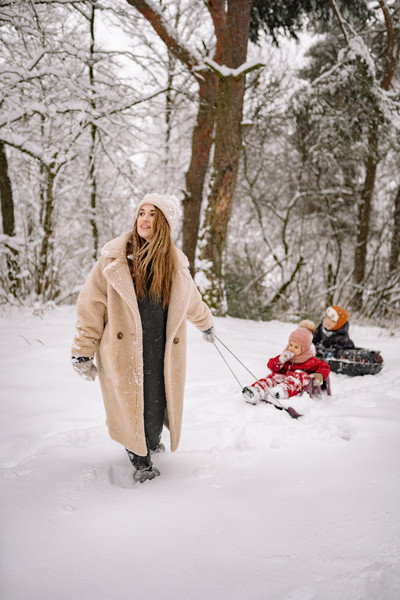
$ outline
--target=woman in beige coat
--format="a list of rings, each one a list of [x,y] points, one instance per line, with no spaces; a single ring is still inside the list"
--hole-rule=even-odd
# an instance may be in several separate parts
[[[139,204],[133,230],[105,244],[99,259],[88,276],[77,302],[77,325],[72,350],[73,367],[85,379],[94,380],[98,372],[106,413],[107,425],[111,438],[124,445],[135,471],[134,478],[141,483],[160,474],[152,463],[151,454],[164,448],[160,441],[164,423],[169,429],[171,450],[178,448],[181,430],[186,363],[186,320],[190,321],[200,330],[207,341],[214,342],[213,318],[209,309],[202,300],[189,271],[187,258],[171,241],[171,233],[180,217],[180,205],[174,196],[148,193]]]

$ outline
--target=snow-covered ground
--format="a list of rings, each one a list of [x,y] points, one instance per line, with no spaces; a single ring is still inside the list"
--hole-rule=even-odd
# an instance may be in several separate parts
[[[82,381],[71,369],[69,351],[74,325],[74,307],[62,307],[40,317],[8,309],[0,317],[1,425],[1,532],[0,593],[3,600],[362,600],[394,600],[400,597],[400,395],[399,336],[371,327],[350,326],[351,336],[357,345],[381,350],[386,364],[379,375],[354,378],[331,374],[333,396],[316,402],[304,397],[295,404],[306,413],[299,421],[269,405],[250,406],[242,401],[239,387],[213,345],[207,344],[197,330],[189,325],[188,371],[182,439],[178,452],[157,455],[154,461],[162,476],[144,484],[135,484],[125,450],[107,436],[99,384]],[[217,318],[217,334],[258,377],[266,373],[266,360],[281,351],[294,325],[277,322],[265,323]],[[243,385],[252,379],[231,362]]]

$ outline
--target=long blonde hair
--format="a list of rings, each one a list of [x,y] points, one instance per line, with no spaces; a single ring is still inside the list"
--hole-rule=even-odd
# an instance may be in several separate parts
[[[127,258],[138,300],[143,302],[148,292],[151,302],[156,303],[162,301],[164,310],[168,307],[170,299],[170,291],[173,271],[172,244],[169,225],[162,211],[156,207],[156,212],[154,222],[154,235],[147,241],[137,233],[137,217],[134,224],[132,236],[127,245]],[[150,279],[151,283],[148,291],[147,283]]]

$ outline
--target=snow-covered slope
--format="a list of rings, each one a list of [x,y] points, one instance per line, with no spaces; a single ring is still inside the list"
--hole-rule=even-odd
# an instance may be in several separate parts
[[[1,542],[0,587],[3,600],[241,600],[393,600],[400,597],[400,391],[399,338],[376,328],[351,326],[351,336],[357,345],[381,350],[386,364],[379,375],[351,378],[331,373],[332,397],[317,401],[304,397],[292,403],[306,414],[298,421],[269,405],[250,406],[242,401],[239,386],[213,346],[205,342],[200,333],[189,324],[188,370],[182,442],[177,452],[158,455],[153,459],[162,476],[144,484],[135,484],[124,449],[108,438],[99,385],[81,380],[72,370],[68,356],[74,328],[74,307],[63,307],[38,317],[10,309],[0,318],[1,436]],[[257,377],[266,373],[266,361],[282,349],[294,325],[279,322],[263,323],[217,318],[217,334]],[[243,386],[252,378],[226,354]],[[168,447],[168,434],[165,430],[163,440]]]

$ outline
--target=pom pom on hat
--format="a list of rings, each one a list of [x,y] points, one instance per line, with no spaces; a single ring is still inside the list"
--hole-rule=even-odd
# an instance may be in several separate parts
[[[141,207],[146,204],[150,204],[156,206],[163,213],[169,224],[171,231],[174,230],[181,216],[182,212],[179,200],[177,199],[175,195],[171,195],[154,193],[150,193],[145,195],[143,199],[138,204],[136,212],[136,216],[137,216]]]
[[[314,322],[309,320],[304,320],[299,323],[298,328],[290,334],[289,338],[289,342],[294,341],[300,344],[302,350],[302,354],[310,349],[312,342],[313,336],[316,326]]]
[[[309,320],[303,320],[299,323],[299,327],[303,327],[310,330],[313,334],[316,329],[316,325],[313,321]]]
[[[328,307],[326,311],[326,315],[333,321],[336,323],[332,330],[337,330],[344,326],[347,322],[349,317],[347,311],[339,306],[335,305],[331,305],[333,306]]]

